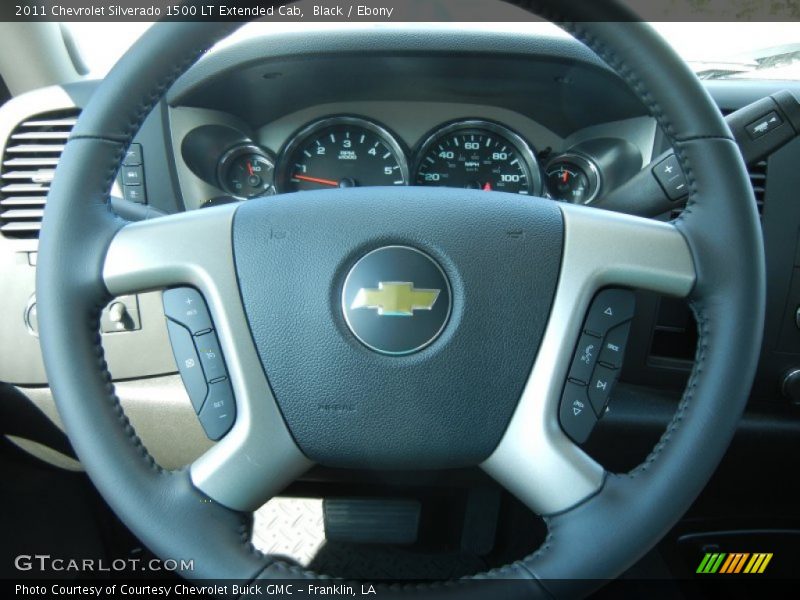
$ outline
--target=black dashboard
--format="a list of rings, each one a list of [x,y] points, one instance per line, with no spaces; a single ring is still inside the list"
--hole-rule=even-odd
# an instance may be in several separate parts
[[[176,85],[169,98],[170,124],[182,194],[187,209],[220,202],[224,196],[247,197],[332,186],[397,185],[442,185],[490,189],[588,203],[635,175],[651,157],[657,128],[622,83],[590,53],[578,45],[554,38],[527,38],[446,31],[437,36],[361,31],[346,39],[338,33],[327,33],[319,49],[301,36],[286,36],[281,43],[266,39],[247,41],[202,61]]]
[[[623,82],[592,53],[574,40],[477,31],[364,30],[348,32],[328,31],[313,36],[297,33],[277,34],[245,40],[213,50],[182,76],[146,121],[121,172],[114,193],[123,207],[134,205],[141,215],[171,213],[260,196],[336,186],[431,185],[498,190],[590,204],[634,176],[668,146],[660,129]],[[767,324],[753,399],[791,410],[780,394],[784,375],[800,365],[800,209],[795,190],[800,189],[800,144],[796,140],[750,171],[762,215],[769,275]],[[11,283],[0,300],[0,312],[5,315],[0,333],[0,380],[24,388],[47,385],[36,338],[34,278],[38,229],[47,183],[40,175],[58,161],[59,144],[36,151],[43,161],[19,180],[0,189],[0,280]],[[697,341],[694,322],[687,306],[671,299],[639,293],[622,380],[628,384],[669,390],[671,406],[687,378]],[[159,291],[116,300],[104,314],[103,337],[112,372],[117,380],[152,381],[177,372],[164,325]],[[83,82],[35,92],[7,103],[0,111],[0,147],[5,161],[21,154],[19,133],[40,134],[41,139],[63,139],[98,83]],[[718,81],[706,87],[724,113],[785,88],[800,95],[800,86],[787,82]]]
[[[540,149],[504,122],[468,116],[437,124],[421,136],[407,126],[413,114],[446,112],[465,113],[466,107],[407,102],[402,106],[362,103],[340,103],[343,110],[357,104],[370,113],[395,113],[394,120],[403,132],[402,138],[381,122],[358,114],[327,114],[303,124],[282,143],[272,135],[272,123],[252,138],[243,131],[227,125],[201,125],[188,132],[181,141],[181,158],[194,176],[226,195],[201,201],[200,207],[227,201],[314,189],[404,185],[441,186],[528,195],[586,204],[637,173],[643,166],[643,153],[649,150],[620,137],[612,126],[601,126],[563,151],[555,151],[549,143],[566,145],[549,131],[535,131],[537,123],[506,116],[546,145]],[[499,112],[492,106],[474,108],[484,114]],[[280,143],[276,153],[264,146]],[[653,130],[643,122],[642,129]]]

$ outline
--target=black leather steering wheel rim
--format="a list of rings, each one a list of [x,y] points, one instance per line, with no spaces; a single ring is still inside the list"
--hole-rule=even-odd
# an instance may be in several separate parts
[[[695,366],[686,391],[665,434],[644,463],[626,475],[609,475],[595,495],[560,513],[544,516],[549,532],[545,544],[532,555],[482,577],[497,579],[529,579],[530,587],[514,588],[525,595],[582,594],[601,581],[617,576],[657,542],[682,515],[702,489],[724,454],[745,404],[757,363],[763,326],[765,279],[761,229],[744,164],[720,113],[690,70],[646,24],[638,23],[613,2],[540,2],[516,3],[559,24],[603,58],[644,102],[672,143],[690,185],[690,200],[682,216],[674,224],[690,247],[697,277],[690,299],[700,330]],[[172,84],[208,47],[238,27],[232,23],[157,24],[129,51],[94,94],[67,143],[49,195],[40,242],[37,287],[41,341],[48,375],[65,427],[86,470],[106,500],[148,547],[161,557],[196,558],[193,577],[244,580],[315,576],[276,557],[263,556],[248,543],[250,516],[211,502],[194,487],[187,471],[166,472],[157,465],[140,442],[119,405],[104,360],[98,330],[99,312],[111,297],[102,276],[104,259],[115,235],[127,224],[111,211],[107,198],[123,155],[142,122]],[[406,590],[433,595],[464,594],[466,587],[446,584]]]

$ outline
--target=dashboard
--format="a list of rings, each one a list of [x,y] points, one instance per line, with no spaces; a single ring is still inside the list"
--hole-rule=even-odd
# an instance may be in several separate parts
[[[404,104],[357,102],[318,107],[261,127],[252,137],[243,130],[224,124],[202,124],[181,135],[181,158],[192,175],[217,191],[220,195],[205,199],[199,196],[191,204],[202,207],[230,200],[247,200],[255,197],[332,187],[405,186],[441,186],[504,192],[588,204],[604,192],[639,172],[652,147],[655,128],[649,122],[629,123],[629,130],[642,129],[632,142],[620,136],[620,124],[600,126],[585,135],[563,140],[537,122],[512,113],[505,114],[491,106],[464,106],[414,102]],[[309,116],[309,112],[322,115],[300,124],[286,137],[285,131]],[[427,122],[449,117],[424,131]],[[384,123],[387,118],[396,126],[396,130]],[[430,119],[419,119],[422,114],[430,115]],[[381,115],[381,120],[366,115]]]
[[[333,31],[322,35],[324,47],[305,44],[297,34],[247,40],[204,59],[176,83],[168,98],[168,122],[181,196],[187,210],[235,200],[328,187],[419,185],[482,189],[588,204],[628,180],[650,161],[657,139],[657,126],[631,93],[591,52],[567,40],[444,30],[438,36],[411,35],[362,30],[345,37]],[[484,45],[489,52],[475,52],[475,44]]]
[[[333,187],[370,187],[378,200],[384,186],[432,186],[500,190],[524,198],[594,205],[648,169],[670,147],[656,122],[622,81],[576,40],[468,29],[432,30],[424,27],[273,33],[215,47],[179,79],[146,119],[123,162],[112,190],[111,208],[130,221],[189,211],[205,211],[219,203],[289,201],[295,192]],[[757,532],[764,526],[797,531],[796,488],[785,474],[800,468],[796,444],[800,433],[800,401],[785,396],[787,372],[800,393],[800,179],[800,140],[796,139],[761,162],[748,166],[764,234],[767,280],[767,312],[761,357],[750,401],[728,455],[672,547],[694,556],[721,537],[707,531],[735,532],[738,548],[764,547],[786,556],[780,538]],[[101,82],[82,81],[28,92],[0,106],[0,403],[5,438],[32,456],[63,469],[81,470],[80,464],[51,441],[61,424],[41,358],[35,283],[41,221],[51,177],[75,122]],[[179,372],[165,317],[163,289],[113,298],[101,314],[99,334],[116,393],[136,434],[161,468],[181,470],[216,443],[204,431]],[[625,472],[643,462],[674,416],[694,361],[698,329],[688,305],[676,299],[634,290],[635,308],[618,382],[612,390],[608,409],[583,448],[611,472]],[[314,467],[288,495],[345,499],[376,491],[394,494],[414,487],[443,500],[427,515],[462,536],[461,515],[480,514],[482,519],[518,511],[510,498],[489,496],[485,475],[468,471],[361,472]],[[703,81],[710,96],[725,114],[787,88],[800,99],[800,82]],[[518,527],[496,527],[498,537],[522,538]],[[267,227],[252,234],[278,240],[281,232]],[[270,549],[275,536],[252,539],[259,549]],[[488,530],[476,521],[483,534],[453,542],[477,544]],[[673,219],[683,208],[678,203],[659,219]],[[608,244],[608,235],[587,242]],[[374,219],[388,219],[376,208]],[[758,538],[738,537],[745,530]]]
[[[325,187],[432,185],[495,190],[590,205],[637,174],[668,146],[656,123],[626,85],[585,47],[573,40],[495,32],[386,29],[324,32],[311,36],[283,32],[250,39],[212,50],[178,80],[145,121],[120,172],[111,204],[128,218],[140,218]],[[0,297],[0,381],[16,386],[56,420],[38,345],[34,284],[39,230],[49,179],[73,123],[99,83],[92,80],[36,91],[12,100],[0,109],[0,150],[5,164],[0,192]],[[101,332],[106,355],[130,418],[165,467],[181,466],[208,446],[178,377],[166,329],[160,291],[114,299],[103,313]],[[750,171],[764,228],[769,277],[766,334],[754,397],[779,404],[782,374],[800,364],[800,329],[795,318],[800,301],[800,208],[793,191],[800,188],[800,147],[796,140]],[[637,308],[622,374],[623,384],[672,390],[664,415],[669,416],[689,373],[696,342],[696,326],[687,307],[670,299],[637,293]],[[707,82],[708,91],[723,111],[731,111],[784,88],[800,92],[793,82]],[[36,152],[22,153],[27,140],[36,145]]]

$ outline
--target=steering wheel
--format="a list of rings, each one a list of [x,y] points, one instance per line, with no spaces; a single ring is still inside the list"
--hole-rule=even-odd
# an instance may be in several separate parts
[[[533,554],[478,579],[526,579],[508,591],[522,596],[580,594],[627,569],[666,533],[702,490],[728,446],[748,396],[759,354],[765,299],[763,246],[758,215],[743,161],[722,116],[693,74],[653,30],[613,2],[552,1],[518,3],[566,29],[602,57],[642,100],[670,140],[691,187],[687,208],[676,221],[665,223],[590,208],[492,192],[419,187],[347,189],[289,194],[127,224],[109,206],[110,187],[135,132],[175,79],[237,25],[213,23],[156,24],[130,49],[93,94],[67,143],[50,190],[40,241],[37,281],[40,335],[48,377],[68,434],[90,478],[121,519],[158,557],[195,558],[189,577],[240,580],[317,577],[279,557],[262,555],[249,544],[250,513],[314,464],[360,468],[439,468],[479,465],[546,521],[547,541]],[[694,369],[671,424],[646,460],[629,474],[609,474],[565,435],[558,423],[559,399],[584,316],[596,291],[609,286],[644,289],[688,299],[697,319],[699,339]],[[112,296],[189,285],[199,290],[208,305],[235,396],[236,423],[220,441],[186,469],[167,473],[151,458],[122,411],[104,360],[98,328],[100,312]],[[350,286],[364,269],[392,281],[415,282],[395,304],[374,300],[369,289]],[[478,583],[472,578],[450,584],[393,589],[411,594],[460,597]],[[375,309],[368,324],[349,310],[360,302]],[[411,319],[380,319],[378,313],[409,309]]]

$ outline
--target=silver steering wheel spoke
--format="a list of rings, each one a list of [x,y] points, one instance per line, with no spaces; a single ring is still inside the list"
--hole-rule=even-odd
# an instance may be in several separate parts
[[[232,509],[244,511],[254,510],[308,469],[312,464],[298,448],[287,428],[273,396],[251,336],[247,319],[240,298],[234,263],[231,237],[236,204],[218,207],[129,224],[121,229],[113,239],[106,256],[103,277],[109,292],[114,295],[156,290],[188,284],[199,290],[207,302],[226,363],[235,398],[237,414],[233,427],[225,436],[191,465],[190,472],[194,485],[212,499]]]
[[[517,407],[502,439],[493,454],[480,466],[536,513],[551,514],[566,510],[594,494],[602,485],[606,471],[564,433],[559,422],[559,406],[564,385],[584,318],[596,291],[609,286],[648,290],[676,297],[686,297],[692,290],[696,277],[692,256],[686,240],[672,224],[564,203],[561,207],[564,220],[564,243],[561,271],[550,315],[537,357]]]

